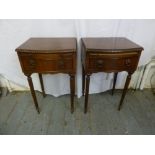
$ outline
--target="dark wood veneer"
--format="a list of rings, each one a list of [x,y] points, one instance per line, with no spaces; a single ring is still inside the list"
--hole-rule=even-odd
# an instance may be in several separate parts
[[[44,98],[45,96],[45,92],[43,82],[42,74],[45,73],[53,73],[51,74],[58,73],[65,73],[70,75],[70,79],[71,99],[71,112],[75,111],[74,110],[74,105],[75,85],[76,64],[76,51],[77,47],[75,38],[31,38],[28,40],[16,49],[19,58],[23,73],[27,76],[28,81],[33,98],[37,111],[40,112],[34,89],[33,84],[31,77],[31,74],[36,73],[38,73],[42,91],[43,93]]]
[[[82,77],[82,90],[83,96],[85,93],[85,106],[84,111],[86,114],[88,106],[89,85],[90,81],[90,77],[92,73],[102,72],[106,72],[109,73],[114,72],[114,81],[113,85],[112,94],[113,94],[115,87],[118,72],[125,71],[129,72],[128,73],[128,74],[123,92],[118,109],[120,110],[121,106],[122,106],[123,102],[128,86],[130,82],[131,76],[133,74],[137,67],[141,53],[143,49],[142,47],[126,38],[114,37],[112,37],[108,38],[83,38],[81,39],[82,47]],[[85,84],[85,77],[86,79],[86,87]]]

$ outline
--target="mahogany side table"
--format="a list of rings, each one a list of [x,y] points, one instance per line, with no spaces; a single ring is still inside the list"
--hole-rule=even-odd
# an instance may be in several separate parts
[[[136,70],[143,47],[142,47],[131,41],[126,38],[114,37],[110,37],[112,38],[83,38],[81,39],[82,45],[82,71],[82,92],[83,96],[85,93],[85,104],[84,111],[86,114],[88,107],[88,101],[89,89],[90,77],[92,73],[102,72],[106,72],[109,73],[114,72],[114,80],[113,84],[112,93],[112,95],[114,91],[117,78],[118,72],[125,71],[129,72],[128,73],[128,74],[123,91],[120,102],[118,108],[118,110],[120,110],[122,106],[124,98],[126,94],[131,78],[131,76],[134,72]],[[85,83],[85,77],[86,79],[86,86]]]
[[[21,66],[23,72],[27,78],[36,109],[40,114],[40,111],[36,97],[33,84],[31,77],[32,72],[33,73],[38,73],[42,91],[44,97],[45,97],[45,93],[44,88],[42,74],[51,73],[49,74],[61,73],[65,73],[70,75],[70,81],[71,101],[71,113],[73,113],[74,109],[74,105],[75,85],[76,63],[76,59],[77,43],[75,38],[31,38],[28,40],[16,49],[16,51],[18,55]]]

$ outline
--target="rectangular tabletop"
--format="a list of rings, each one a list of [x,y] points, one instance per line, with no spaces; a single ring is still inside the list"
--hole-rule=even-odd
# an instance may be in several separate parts
[[[75,52],[76,50],[76,38],[30,38],[16,49],[17,52],[45,52],[43,53],[50,52],[68,52],[70,51]]]
[[[118,51],[128,51],[139,50],[143,50],[143,48],[137,44],[133,42],[126,38],[116,37],[106,37],[104,38],[82,38],[82,41],[87,51],[109,51],[113,52]]]

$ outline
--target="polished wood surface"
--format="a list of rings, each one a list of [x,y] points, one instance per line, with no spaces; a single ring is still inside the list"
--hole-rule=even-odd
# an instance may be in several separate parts
[[[75,73],[76,64],[75,66],[76,57],[76,53],[75,52],[65,53],[59,51],[58,53],[28,53],[18,52],[18,56],[20,57],[21,65],[23,72],[28,74],[35,73],[60,73],[58,72],[65,73],[70,73],[74,72]]]
[[[56,51],[56,53],[60,51],[61,53],[64,52],[76,52],[76,38],[31,38],[29,39],[17,48],[16,51],[24,52],[28,52],[29,54],[29,52],[44,53],[50,52],[55,53]]]
[[[109,52],[108,54],[100,54],[96,53],[96,54],[89,53],[89,54],[86,61],[88,66],[87,65],[88,72],[92,73],[102,71],[104,70],[106,72],[111,72],[126,71],[131,70],[131,71],[136,69],[138,63],[140,52],[126,53],[124,55],[123,51],[122,53],[114,54]],[[93,53],[95,53],[94,51]]]
[[[28,40],[16,49],[20,62],[23,73],[28,77],[28,81],[32,95],[37,111],[40,112],[39,106],[36,98],[32,80],[31,78],[31,74],[36,73],[38,73],[42,91],[43,92],[43,96],[45,97],[45,93],[42,74],[51,73],[53,74],[58,73],[65,73],[70,75],[71,101],[71,112],[75,111],[74,110],[74,105],[75,85],[76,64],[76,47],[77,47],[75,38],[31,38]]]
[[[107,37],[103,38],[82,38],[83,45],[84,45],[87,51],[93,51],[91,52],[95,51],[94,52],[98,51],[103,52],[107,51],[112,52],[117,52],[128,51],[132,51],[134,50],[139,51],[143,49],[142,47],[126,38],[116,37]]]
[[[99,72],[105,72],[109,73],[114,72],[114,80],[113,84],[112,93],[114,92],[117,79],[118,72],[124,71],[128,72],[128,75],[125,84],[120,102],[118,109],[119,110],[121,109],[127,90],[128,87],[130,82],[131,76],[134,72],[136,70],[143,47],[142,47],[126,38],[115,37],[111,38],[83,38],[81,39],[82,59],[82,92],[83,96],[85,93],[85,106],[84,110],[85,114],[87,112],[88,104],[89,87],[90,79],[91,74]],[[86,87],[85,84],[85,79],[86,81]]]

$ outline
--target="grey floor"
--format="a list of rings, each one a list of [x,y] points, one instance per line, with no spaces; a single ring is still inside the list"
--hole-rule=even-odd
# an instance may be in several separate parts
[[[75,111],[72,115],[70,112],[70,95],[65,95],[57,98],[49,95],[43,98],[41,93],[37,92],[37,96],[40,108],[41,108],[41,114],[37,114],[33,104],[30,92],[14,92],[0,98],[0,134],[53,134],[105,134],[117,134],[121,135],[132,134],[155,134],[155,96],[150,90],[138,91],[134,92],[134,91],[129,90],[127,95],[124,101],[124,105],[122,111],[117,111],[117,107],[120,99],[121,91],[117,90],[113,96],[111,96],[110,91],[98,94],[94,94],[89,96],[89,112],[86,114],[83,113],[84,97],[79,99],[75,99]]]

